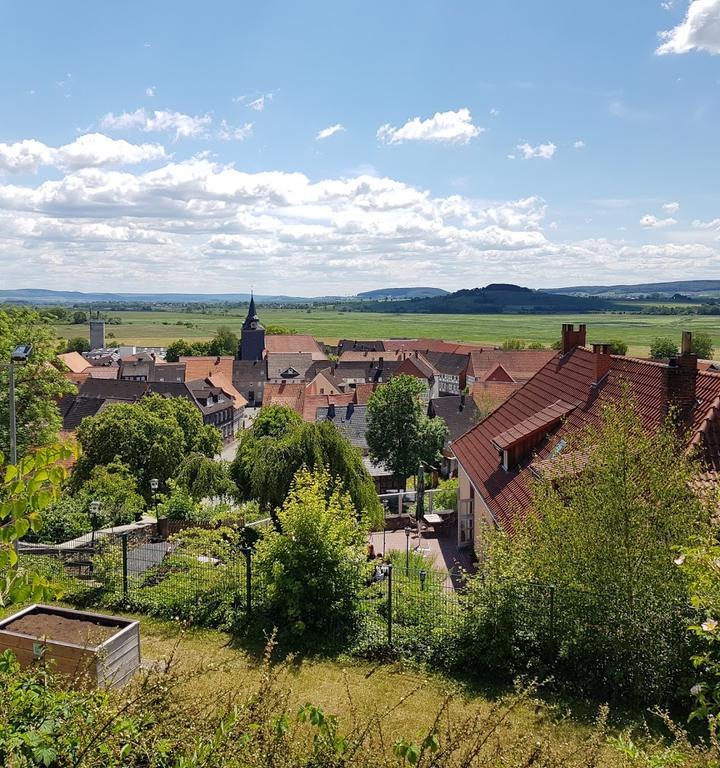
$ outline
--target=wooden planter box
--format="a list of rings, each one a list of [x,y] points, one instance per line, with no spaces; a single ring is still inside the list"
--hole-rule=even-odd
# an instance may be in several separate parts
[[[93,686],[118,687],[128,680],[140,666],[139,623],[118,617],[43,605],[33,605],[0,621],[0,652],[10,649],[23,667],[43,661],[52,661],[54,669],[81,683]]]

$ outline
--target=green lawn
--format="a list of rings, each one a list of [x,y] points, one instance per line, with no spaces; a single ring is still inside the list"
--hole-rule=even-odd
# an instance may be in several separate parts
[[[509,338],[517,338],[549,344],[559,338],[561,324],[565,322],[586,323],[588,327],[588,342],[621,339],[629,345],[631,355],[647,355],[651,341],[655,336],[670,336],[679,342],[682,330],[702,330],[710,332],[720,348],[720,318],[716,316],[663,316],[631,314],[551,315],[437,315],[342,312],[321,309],[305,310],[259,307],[259,314],[266,325],[281,325],[294,328],[298,333],[308,333],[328,342],[334,342],[341,338],[427,337],[498,344]],[[219,325],[227,325],[238,333],[244,316],[244,311],[202,314],[177,312],[114,312],[110,314],[123,318],[121,325],[107,327],[118,342],[141,345],[165,345],[178,338],[205,340],[211,337]],[[64,338],[87,334],[86,325],[59,325],[56,332]],[[192,322],[191,328],[177,323]]]

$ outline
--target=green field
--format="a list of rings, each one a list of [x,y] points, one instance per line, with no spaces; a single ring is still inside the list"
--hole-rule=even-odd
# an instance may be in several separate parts
[[[307,333],[327,342],[336,342],[339,338],[364,339],[398,337],[430,337],[451,340],[500,344],[507,338],[517,338],[549,344],[560,337],[561,324],[565,322],[587,323],[589,343],[622,338],[629,346],[629,355],[647,355],[651,341],[655,336],[670,336],[680,342],[681,330],[706,331],[712,335],[718,348],[715,356],[720,358],[720,316],[670,316],[615,313],[576,315],[514,315],[510,314],[482,315],[399,314],[348,312],[329,310],[275,309],[267,306],[258,308],[263,324],[291,327],[299,333]],[[146,346],[166,345],[177,338],[204,340],[212,337],[217,327],[224,324],[238,332],[246,312],[236,310],[228,313],[140,312],[110,312],[112,316],[122,317],[122,325],[107,326],[107,331],[114,333],[116,342]],[[87,334],[87,327],[79,325],[58,325],[58,335],[66,338]],[[192,328],[176,324],[184,322],[192,323]]]

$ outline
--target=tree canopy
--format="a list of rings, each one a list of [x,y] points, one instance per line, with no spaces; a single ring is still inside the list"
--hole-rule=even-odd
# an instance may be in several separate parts
[[[55,361],[58,343],[50,326],[32,309],[10,307],[0,311],[0,364],[0,411],[0,450],[9,453],[9,398],[8,367],[11,351],[20,344],[32,344],[32,352],[27,363],[15,366],[15,400],[17,419],[17,445],[18,455],[22,455],[35,447],[54,443],[63,423],[56,403],[63,395],[73,392],[76,388],[51,364]]]
[[[376,462],[383,463],[393,472],[400,486],[404,489],[407,478],[416,473],[421,462],[432,465],[436,464],[442,459],[442,451],[448,432],[445,422],[440,419],[431,419],[426,416],[422,397],[424,390],[424,384],[417,378],[403,375],[392,378],[390,382],[373,391],[368,403],[368,426],[366,436],[371,458]]]
[[[650,348],[650,356],[654,359],[665,359],[674,357],[679,354],[679,349],[677,344],[672,338],[666,337],[657,337],[652,340]]]
[[[242,435],[236,457],[231,466],[231,474],[237,486],[240,499],[254,500],[271,513],[283,503],[289,491],[295,475],[303,466],[311,470],[326,468],[332,477],[340,479],[351,498],[357,512],[369,515],[377,525],[382,518],[382,509],[371,478],[364,465],[359,451],[351,446],[331,422],[306,423],[291,409],[284,406],[271,406],[262,409],[252,427]]]

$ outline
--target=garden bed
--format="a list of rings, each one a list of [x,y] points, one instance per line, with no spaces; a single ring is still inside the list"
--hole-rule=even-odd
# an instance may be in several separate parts
[[[127,681],[140,666],[139,627],[138,622],[117,617],[44,605],[33,605],[0,622],[0,651],[11,650],[23,666],[51,661],[58,671],[69,676],[76,682],[89,685],[118,686]]]

